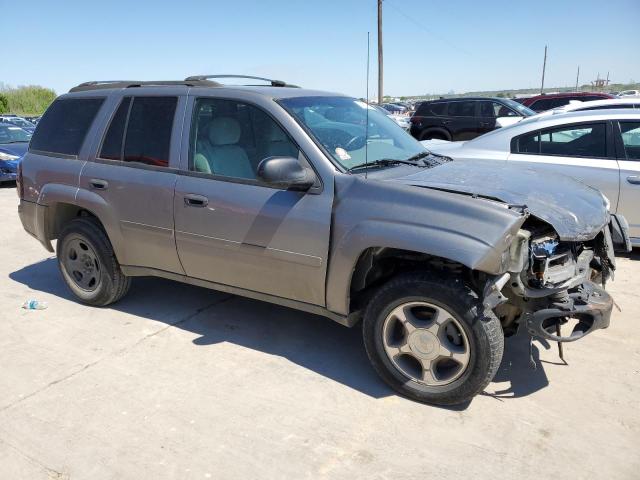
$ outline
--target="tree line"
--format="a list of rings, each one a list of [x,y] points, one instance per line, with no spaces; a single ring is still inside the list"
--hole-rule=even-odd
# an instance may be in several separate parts
[[[4,88],[0,89],[0,114],[5,113],[10,113],[18,115],[35,116],[42,115],[44,112],[57,96],[53,90],[39,86],[21,86],[16,88]]]

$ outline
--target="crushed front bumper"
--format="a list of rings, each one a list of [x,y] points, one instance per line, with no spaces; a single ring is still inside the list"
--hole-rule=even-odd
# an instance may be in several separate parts
[[[568,295],[562,305],[530,312],[524,315],[525,324],[528,331],[532,336],[544,338],[550,341],[563,342],[575,341],[596,330],[608,328],[613,305],[613,299],[604,289],[592,282],[588,281],[575,288],[569,290]],[[577,321],[572,331],[568,336],[559,336],[555,333],[557,325],[566,323],[571,318]]]

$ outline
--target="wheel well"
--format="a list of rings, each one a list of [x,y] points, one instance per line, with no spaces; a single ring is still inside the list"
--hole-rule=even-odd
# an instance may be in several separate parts
[[[48,239],[50,240],[58,238],[63,227],[69,222],[75,218],[82,217],[92,217],[100,226],[104,231],[104,227],[96,215],[92,212],[76,205],[65,203],[57,203],[49,207],[47,223],[48,224],[47,235]]]
[[[480,272],[474,272],[460,263],[436,256],[414,251],[382,247],[371,247],[362,252],[355,266],[352,276],[350,287],[350,312],[356,312],[363,309],[376,288],[400,273],[429,270],[434,271],[442,271],[443,274],[459,276],[463,278],[473,286],[477,283]]]
[[[442,128],[436,128],[428,128],[423,131],[421,135],[421,139],[425,139],[426,136],[430,134],[436,134],[436,135],[444,137],[445,140],[451,140],[452,136],[451,135],[446,129]]]

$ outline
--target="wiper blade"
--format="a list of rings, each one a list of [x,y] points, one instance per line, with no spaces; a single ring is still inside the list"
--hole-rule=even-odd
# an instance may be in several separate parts
[[[426,151],[418,153],[406,159],[406,161],[416,161],[428,156],[432,155],[432,153],[430,151],[426,150]]]
[[[406,160],[390,159],[380,159],[374,161],[358,164],[347,169],[347,172],[363,168],[372,167],[381,167],[400,164],[404,164],[409,165],[416,166],[420,167],[421,165]]]

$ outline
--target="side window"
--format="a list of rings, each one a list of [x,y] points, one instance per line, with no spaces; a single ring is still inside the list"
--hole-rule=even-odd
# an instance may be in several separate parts
[[[602,158],[606,157],[606,125],[602,124],[588,124],[544,130],[524,135],[518,138],[516,148],[517,153],[530,153],[546,155],[554,155],[570,157],[587,157]]]
[[[471,101],[460,101],[458,102],[453,102],[449,104],[449,116],[460,117],[471,117],[475,116],[475,102]]]
[[[446,115],[446,110],[447,102],[437,102],[433,103],[429,102],[426,102],[420,105],[418,112],[417,111],[416,115],[421,116],[442,116]]]
[[[125,97],[122,101],[113,118],[110,124],[103,142],[99,157],[105,159],[118,160],[122,160],[122,150],[124,133],[131,103],[131,97]]]
[[[627,159],[632,160],[640,160],[640,122],[620,122],[620,129],[622,134],[622,138]]]
[[[196,100],[191,129],[191,143],[189,164],[192,171],[234,178],[255,179],[258,165],[263,159],[273,156],[285,156],[298,158],[299,152],[297,147],[282,128],[269,116],[259,108],[233,100],[203,98]]]
[[[129,115],[124,143],[124,162],[137,162],[152,165],[165,167],[169,165],[170,142],[177,101],[177,97],[138,97],[133,100]]]
[[[78,155],[87,133],[99,109],[104,102],[104,98],[67,98],[57,100],[51,105],[42,118],[31,140],[30,150],[75,157]]]

